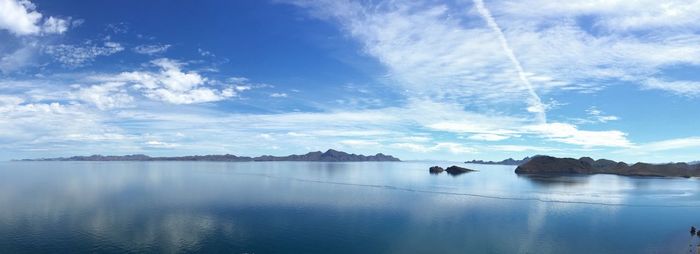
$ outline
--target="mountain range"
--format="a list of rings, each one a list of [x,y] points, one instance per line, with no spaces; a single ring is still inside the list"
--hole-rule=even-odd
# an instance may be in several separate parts
[[[401,161],[398,158],[380,153],[368,156],[362,155],[352,154],[340,151],[330,149],[325,152],[318,151],[300,155],[278,156],[265,155],[256,157],[238,156],[230,154],[218,155],[199,155],[189,156],[167,157],[151,157],[146,155],[140,154],[118,156],[108,155],[102,155],[80,156],[52,158],[28,159],[24,159],[20,161],[222,161],[235,162],[258,161],[311,161],[334,162],[369,161]]]
[[[471,164],[475,164],[496,165],[519,165],[530,160],[532,158],[530,157],[526,157],[521,160],[516,160],[512,158],[510,158],[500,161],[490,161],[476,160],[466,161],[463,163]]]

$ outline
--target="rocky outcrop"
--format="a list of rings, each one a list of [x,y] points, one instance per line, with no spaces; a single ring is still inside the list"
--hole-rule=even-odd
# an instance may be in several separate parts
[[[314,161],[335,162],[368,161],[400,161],[398,158],[380,153],[367,156],[363,155],[351,154],[330,149],[325,152],[312,152],[302,155],[276,156],[267,155],[256,157],[237,156],[229,154],[221,155],[185,156],[173,157],[152,157],[140,154],[120,156],[105,156],[101,155],[64,157],[59,158],[37,159],[30,159],[22,161],[223,161],[234,162],[257,161]]]
[[[453,175],[459,175],[465,173],[473,172],[476,171],[476,170],[465,168],[457,166],[451,166],[445,169],[445,170],[448,174]]]
[[[680,177],[700,177],[700,165],[690,165],[686,163],[672,163],[662,164],[636,163],[631,166],[623,162],[618,162],[604,159],[594,160],[588,157],[583,157],[579,159],[567,158],[559,158],[548,156],[536,156],[527,162],[517,167],[514,173],[523,174],[610,174],[634,176],[657,176]]]
[[[430,175],[431,174],[439,174],[443,172],[443,171],[448,173],[449,174],[454,176],[470,172],[478,171],[476,170],[470,169],[457,166],[451,166],[444,169],[441,167],[437,166],[433,166],[429,168]]]
[[[439,174],[443,172],[445,170],[441,167],[437,166],[433,166],[429,168],[429,172],[432,174]]]

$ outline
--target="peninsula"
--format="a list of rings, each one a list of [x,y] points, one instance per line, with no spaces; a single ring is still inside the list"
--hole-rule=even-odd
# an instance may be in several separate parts
[[[380,153],[368,156],[362,155],[352,154],[340,151],[330,149],[325,152],[318,151],[300,155],[278,156],[265,155],[256,157],[238,156],[229,154],[219,155],[204,155],[169,157],[152,157],[141,154],[118,156],[106,156],[100,155],[80,156],[53,158],[25,159],[20,161],[214,161],[237,162],[260,161],[310,161],[333,162],[377,161],[400,161],[398,158]]]
[[[535,156],[528,161],[520,165],[515,169],[515,173],[520,174],[610,174],[630,176],[650,176],[673,177],[700,177],[700,165],[684,163],[675,163],[655,164],[639,162],[631,165],[625,163],[604,159],[594,160],[589,157],[583,157],[579,159],[569,158],[559,158],[548,156]]]

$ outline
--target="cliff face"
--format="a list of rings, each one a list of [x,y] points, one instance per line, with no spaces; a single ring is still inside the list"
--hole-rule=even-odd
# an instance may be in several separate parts
[[[531,158],[531,160],[517,167],[514,173],[523,174],[598,174],[596,173],[638,176],[658,176],[681,177],[700,177],[700,165],[691,165],[684,163],[654,164],[644,163],[637,163],[630,166],[623,162],[618,162],[604,159],[594,160],[588,157],[584,157],[579,159],[567,158],[559,158],[548,156],[539,156]]]

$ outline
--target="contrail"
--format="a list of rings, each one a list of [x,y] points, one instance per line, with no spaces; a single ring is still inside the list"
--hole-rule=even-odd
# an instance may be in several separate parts
[[[521,64],[519,60],[515,56],[507,41],[503,32],[489,11],[485,6],[483,0],[474,0],[474,2],[478,12],[487,23],[487,24],[498,36],[501,46],[510,60],[516,68],[519,78],[527,88],[530,95],[528,111],[536,114],[537,118],[540,123],[546,123],[545,107],[540,98],[532,87],[532,85],[526,76]]]

